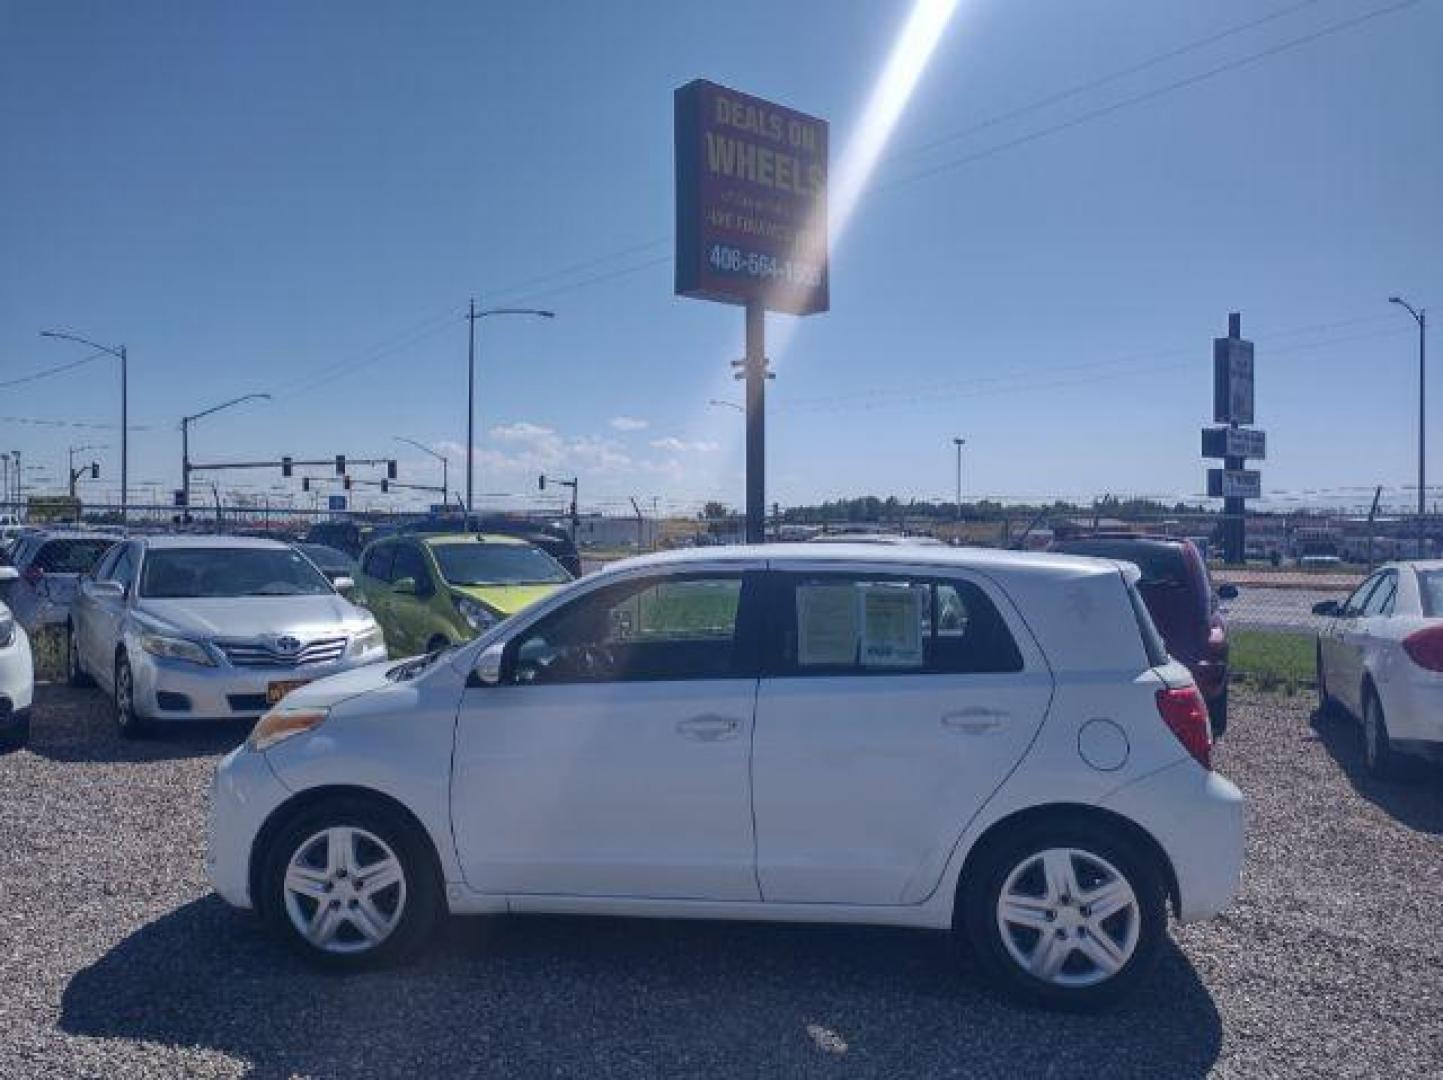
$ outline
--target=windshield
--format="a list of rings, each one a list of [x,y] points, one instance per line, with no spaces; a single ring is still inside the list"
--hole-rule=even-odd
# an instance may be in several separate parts
[[[343,552],[323,544],[302,543],[296,546],[323,571],[333,571],[348,572],[354,568],[354,561]]]
[[[139,594],[150,598],[202,598],[312,595],[332,593],[331,585],[306,558],[296,551],[264,548],[196,548],[152,551],[145,558]]]
[[[77,538],[47,541],[37,551],[31,565],[49,574],[78,574],[87,573],[113,544],[113,540],[106,538]]]
[[[438,564],[442,576],[448,584],[460,586],[563,583],[570,580],[570,576],[562,566],[538,548],[520,544],[492,544],[478,542],[431,545],[431,550]]]
[[[1421,601],[1424,615],[1430,617],[1443,617],[1443,571],[1432,570],[1428,571],[1420,571],[1418,575]]]

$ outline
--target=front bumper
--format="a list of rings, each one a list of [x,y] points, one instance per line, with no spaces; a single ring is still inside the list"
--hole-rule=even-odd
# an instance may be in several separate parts
[[[290,796],[291,792],[281,784],[263,754],[253,752],[243,745],[230,752],[218,765],[212,784],[208,823],[208,837],[205,864],[206,875],[215,891],[230,905],[248,909],[254,906],[250,885],[251,856],[256,837],[269,815]]]
[[[1244,850],[1245,804],[1240,790],[1225,778],[1186,759],[1120,788],[1100,805],[1125,816],[1146,830],[1161,846],[1171,863],[1178,888],[1178,918],[1185,923],[1216,915],[1233,901],[1240,887]]]
[[[265,697],[272,682],[315,681],[373,663],[384,658],[384,651],[377,650],[353,658],[346,655],[335,662],[288,667],[240,667],[223,662],[213,667],[140,653],[132,658],[137,710],[146,717],[165,719],[205,719],[256,718],[269,708]]]

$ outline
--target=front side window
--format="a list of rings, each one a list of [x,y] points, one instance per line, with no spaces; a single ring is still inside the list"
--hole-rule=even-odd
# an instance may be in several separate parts
[[[785,617],[780,660],[781,674],[956,673],[992,673],[1020,671],[1024,663],[1015,641],[992,601],[975,584],[959,580],[837,574],[793,578],[782,607]]]
[[[136,550],[134,546],[128,544],[123,546],[109,573],[108,580],[115,582],[130,590],[134,583],[136,571]]]
[[[394,563],[390,572],[393,584],[409,578],[414,584],[418,595],[423,596],[429,595],[433,591],[430,573],[425,560],[418,548],[410,544],[401,544],[396,547]]]
[[[748,675],[750,667],[738,646],[738,622],[743,588],[740,574],[627,583],[592,591],[542,620],[512,643],[511,681],[521,684],[709,679]]]
[[[327,579],[303,556],[292,549],[246,548],[174,548],[149,551],[141,577],[141,596],[152,598],[208,598],[312,595],[334,592]]]
[[[1381,575],[1373,575],[1365,580],[1354,592],[1344,604],[1341,614],[1346,617],[1354,617],[1361,614],[1371,593],[1381,580]]]

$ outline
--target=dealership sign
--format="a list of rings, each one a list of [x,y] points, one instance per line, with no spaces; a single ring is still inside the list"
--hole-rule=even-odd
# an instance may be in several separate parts
[[[1214,423],[1248,425],[1254,423],[1254,363],[1253,342],[1235,337],[1214,339]]]
[[[770,310],[801,315],[826,311],[829,307],[827,214],[828,126],[825,121],[700,79],[675,90],[676,220],[676,294],[743,305],[756,302]]]
[[[1224,458],[1231,457],[1262,460],[1266,458],[1266,436],[1263,430],[1244,428],[1215,427],[1202,429],[1202,456],[1209,458]]]
[[[1210,497],[1253,499],[1261,498],[1261,480],[1259,471],[1247,469],[1224,469],[1212,468],[1207,471],[1208,493]]]

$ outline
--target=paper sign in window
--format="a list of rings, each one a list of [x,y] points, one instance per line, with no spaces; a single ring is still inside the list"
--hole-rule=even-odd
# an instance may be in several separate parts
[[[923,667],[922,617],[922,602],[927,596],[926,590],[886,585],[862,585],[862,635],[861,662],[864,667]]]
[[[800,585],[796,590],[798,641],[797,661],[799,666],[836,665],[851,665],[855,663],[859,624],[856,587],[849,583],[842,585]]]

